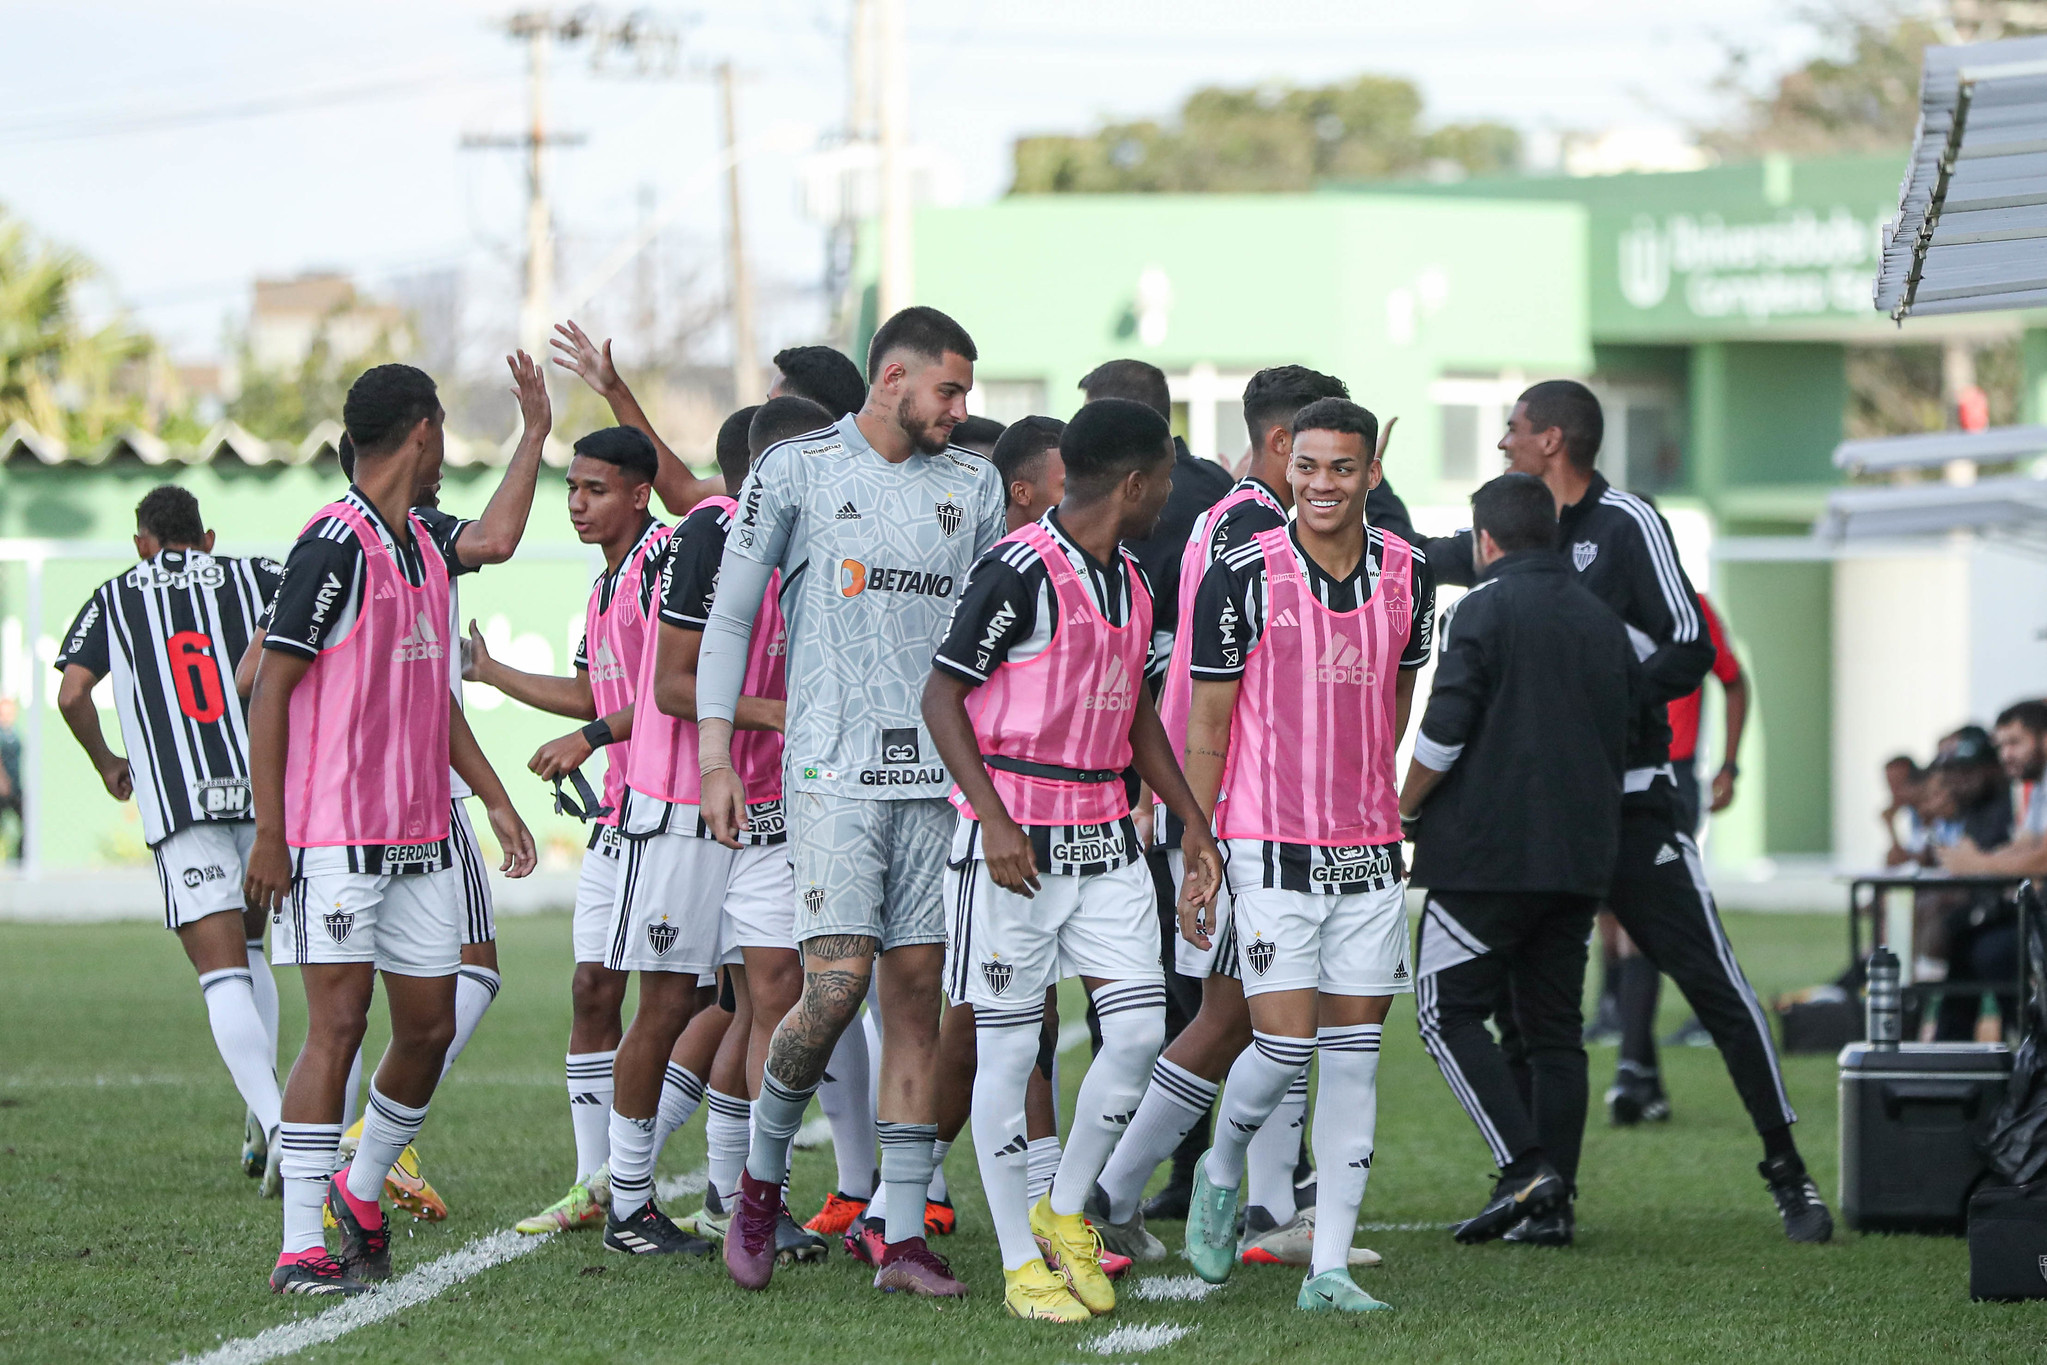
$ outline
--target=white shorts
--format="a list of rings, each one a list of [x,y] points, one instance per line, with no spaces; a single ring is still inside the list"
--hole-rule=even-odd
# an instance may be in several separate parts
[[[572,918],[572,940],[573,960],[578,963],[604,963],[607,957],[620,871],[623,863],[624,842],[615,826],[601,825],[595,827],[582,860]]]
[[[244,820],[194,824],[172,834],[152,848],[165,898],[165,927],[172,930],[184,928],[207,916],[227,912],[241,913],[245,905],[243,887],[248,857],[253,848],[255,832],[254,822]]]
[[[1235,930],[1229,889],[1225,886],[1219,888],[1211,910],[1216,922],[1209,930],[1211,946],[1204,950],[1187,941],[1178,931],[1176,916],[1173,934],[1174,967],[1177,974],[1200,981],[1213,974],[1236,978],[1241,974],[1235,945]],[[1179,848],[1166,850],[1169,870],[1176,895],[1184,877],[1184,855]]]
[[[1242,986],[1246,996],[1278,991],[1308,989],[1342,996],[1386,996],[1412,992],[1404,883],[1360,893],[1333,895],[1271,889],[1256,884],[1262,877],[1258,856],[1234,856],[1230,866],[1246,868],[1246,884],[1233,891],[1233,910]]]
[[[1116,982],[1164,982],[1159,959],[1156,896],[1149,870],[1142,859],[1105,874],[1040,876],[1041,887],[1031,898],[1008,891],[991,880],[984,860],[976,859],[946,871],[948,916],[945,979],[950,1002],[992,1010],[1039,1006],[1046,989],[1065,976],[1088,976]]]
[[[295,877],[289,902],[276,913],[276,961],[296,965],[335,963],[373,963],[377,969],[401,975],[426,977],[452,975],[459,969],[462,941],[461,872],[453,866],[435,872],[386,875],[320,869],[321,859]]]
[[[711,973],[717,965],[721,911],[736,852],[710,839],[697,837],[694,832],[664,833],[625,840],[604,962],[612,970]]]
[[[452,800],[450,831],[450,858],[459,873],[464,946],[493,941],[495,937],[493,903],[487,864],[463,799],[457,797]]]
[[[722,905],[719,937],[721,965],[742,963],[744,947],[796,949],[794,934],[795,883],[786,844],[742,847],[735,856]]]

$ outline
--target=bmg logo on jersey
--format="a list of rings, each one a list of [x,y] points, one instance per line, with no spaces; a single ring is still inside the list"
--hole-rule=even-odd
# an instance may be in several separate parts
[[[951,575],[881,566],[870,566],[858,560],[848,558],[842,560],[840,568],[839,589],[843,597],[852,598],[868,591],[900,593],[938,597],[951,597],[955,580]]]
[[[427,613],[420,610],[413,626],[392,651],[392,662],[399,663],[442,659],[446,656],[434,626]]]
[[[920,762],[921,756],[919,733],[915,727],[885,728],[881,730],[881,758],[884,765],[914,765]]]

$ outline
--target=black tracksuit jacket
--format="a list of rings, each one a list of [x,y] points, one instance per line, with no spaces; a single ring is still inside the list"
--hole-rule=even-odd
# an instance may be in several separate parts
[[[1425,803],[1415,829],[1414,881],[1435,890],[1568,893],[1599,898],[1609,890],[1619,848],[1623,768],[1642,674],[1623,623],[1550,552],[1535,550],[1506,555],[1448,614],[1433,687],[1420,726],[1415,757],[1446,775]]]
[[[1696,595],[1680,563],[1668,525],[1651,501],[1614,488],[1596,471],[1583,497],[1560,512],[1558,552],[1584,586],[1622,618],[1642,666],[1643,688],[1628,755],[1628,788],[1631,794],[1646,791],[1656,770],[1668,764],[1670,734],[1665,711],[1667,703],[1698,690],[1716,655],[1699,610]],[[1437,584],[1468,585],[1475,581],[1471,531],[1429,540],[1424,547]]]

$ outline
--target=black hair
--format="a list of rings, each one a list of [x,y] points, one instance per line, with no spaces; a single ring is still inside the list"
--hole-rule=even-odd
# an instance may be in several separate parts
[[[899,312],[882,324],[873,336],[868,353],[868,379],[870,384],[877,382],[884,359],[895,350],[907,350],[929,361],[940,361],[947,352],[958,354],[970,362],[978,360],[978,353],[970,336],[960,324],[939,310],[924,306],[912,306]]]
[[[1474,532],[1489,532],[1501,553],[1554,548],[1558,529],[1554,496],[1541,480],[1526,473],[1507,473],[1494,478],[1471,495]]]
[[[764,405],[749,405],[731,414],[720,427],[715,442],[716,461],[730,493],[735,493],[746,476],[752,462],[748,439],[751,421]]]
[[[1517,401],[1526,406],[1526,414],[1531,430],[1538,433],[1554,428],[1560,431],[1568,458],[1577,469],[1592,470],[1603,439],[1603,413],[1597,397],[1584,384],[1571,380],[1551,380],[1537,383],[1523,392]]]
[[[1006,428],[991,457],[1006,486],[1011,482],[1027,474],[1047,451],[1058,449],[1067,423],[1049,416],[1031,415],[1020,419]]]
[[[359,454],[374,456],[392,451],[420,421],[433,418],[440,409],[435,382],[423,371],[408,365],[393,363],[376,366],[364,372],[350,387],[343,406],[343,423]]]
[[[1115,397],[1084,405],[1067,423],[1058,441],[1069,485],[1091,493],[1103,491],[1134,469],[1144,469],[1173,458],[1170,427],[1165,419],[1147,405]]]
[[[1244,390],[1242,405],[1251,444],[1254,450],[1262,447],[1267,434],[1273,426],[1289,425],[1300,410],[1321,398],[1349,398],[1349,390],[1342,380],[1295,364],[1263,369],[1254,374]]]
[[[190,491],[175,485],[165,484],[152,489],[136,504],[137,531],[154,537],[162,545],[198,546],[204,541],[205,529],[198,501]]]
[[[1005,430],[1004,424],[984,416],[971,415],[954,428],[949,439],[952,445],[984,454],[992,454],[993,447],[1000,439]]]
[[[864,404],[867,387],[856,364],[836,348],[822,344],[786,348],[773,356],[773,363],[781,373],[783,393],[810,399],[825,408],[830,420],[859,411]]]
[[[755,410],[747,428],[746,442],[750,459],[757,459],[772,445],[829,427],[834,419],[824,407],[809,399],[794,395],[784,395],[770,399]]]
[[[336,454],[345,477],[353,480],[355,461],[355,447],[352,437],[344,430],[337,443]]]
[[[656,477],[659,464],[657,450],[652,440],[644,431],[628,426],[613,426],[592,431],[576,441],[572,448],[574,455],[587,457],[611,464],[627,475],[643,482],[652,482]]]
[[[1145,404],[1170,421],[1171,401],[1167,377],[1159,367],[1138,359],[1115,359],[1099,365],[1081,380],[1078,386],[1089,402],[1112,397],[1127,399]]]
[[[1298,411],[1292,419],[1291,431],[1297,437],[1304,431],[1317,430],[1356,435],[1361,439],[1364,458],[1369,461],[1376,451],[1379,428],[1378,420],[1372,412],[1345,398],[1330,397],[1316,400]]]
[[[2000,728],[2010,725],[2019,725],[2036,735],[2047,734],[2047,702],[2028,698],[2006,708],[1996,716],[1993,728]]]

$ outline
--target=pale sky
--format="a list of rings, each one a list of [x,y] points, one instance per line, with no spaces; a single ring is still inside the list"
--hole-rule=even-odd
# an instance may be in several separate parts
[[[206,4],[65,0],[63,4],[0,3],[11,63],[0,123],[0,203],[104,267],[107,290],[187,358],[220,354],[224,325],[245,315],[253,276],[338,266],[372,286],[397,273],[456,266],[510,284],[521,247],[523,182],[515,153],[460,149],[463,134],[515,132],[525,113],[524,50],[490,26],[516,5],[463,0],[220,0]],[[956,165],[964,202],[986,201],[1008,185],[1010,140],[1023,132],[1087,130],[1099,117],[1164,116],[1196,85],[1280,79],[1311,84],[1371,71],[1416,79],[1433,120],[1495,118],[1529,131],[1601,128],[1707,118],[1728,39],[1785,64],[1811,51],[1812,37],[1784,0],[1631,0],[1440,0],[1424,5],[1323,0],[1096,0],[908,0],[913,133]],[[703,170],[718,148],[711,84],[593,75],[583,54],[559,52],[551,97],[555,123],[589,140],[552,158],[565,287],[637,223],[642,186],[678,201],[677,231],[718,277],[723,188]],[[765,287],[813,282],[822,272],[822,231],[800,213],[797,150],[844,119],[846,0],[696,0],[684,50],[705,65],[729,58],[749,77],[741,92],[741,135],[780,130],[782,149],[762,152],[745,167],[748,239]],[[770,321],[764,345],[797,340],[806,319],[785,310]],[[630,275],[612,281],[604,301],[619,309]]]

